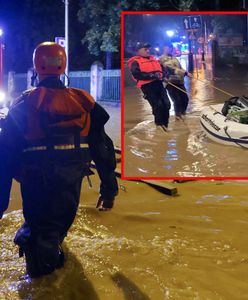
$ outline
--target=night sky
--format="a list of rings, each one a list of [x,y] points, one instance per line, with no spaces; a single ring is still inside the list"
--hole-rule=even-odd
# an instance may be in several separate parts
[[[173,42],[174,38],[169,38],[166,34],[166,30],[171,30],[175,31],[175,40],[177,40],[176,36],[187,36],[187,32],[184,28],[183,21],[184,17],[191,14],[186,12],[185,14],[181,15],[177,14],[173,15],[167,14],[147,14],[137,15],[131,14],[125,16],[125,31],[125,47],[131,40],[135,45],[137,41],[142,41],[150,43],[154,46],[160,46],[167,42]],[[246,16],[233,14],[234,15],[214,15],[202,14],[201,16],[203,25],[201,29],[198,29],[197,36],[204,36],[204,24],[206,24],[206,30],[208,34],[212,33],[214,29],[212,25],[212,20],[216,17],[220,18],[229,25],[229,29],[233,30],[235,26],[235,32],[240,35],[246,36]],[[221,34],[225,35],[226,31]]]
[[[5,72],[12,70],[18,73],[27,71],[32,65],[32,54],[35,47],[41,42],[50,40],[53,41],[56,36],[64,36],[64,4],[62,0],[0,0],[0,26],[2,26],[5,32],[3,38],[5,46],[4,57],[4,64]],[[98,57],[90,55],[86,45],[82,45],[81,40],[84,36],[86,26],[78,21],[77,14],[79,7],[80,0],[70,0],[69,19],[69,52],[70,70],[88,70],[93,61],[97,59],[104,61],[104,55]],[[195,5],[197,9],[204,10],[214,10],[217,2],[221,10],[238,10],[242,8],[243,1],[220,0],[216,1],[211,0],[207,1],[199,0],[195,0]],[[175,10],[170,3],[174,3],[179,2],[176,0],[171,1],[160,1],[161,10]],[[113,66],[119,69],[119,61]]]
[[[192,6],[192,10],[209,11],[214,11],[218,10],[227,11],[237,11],[242,10],[243,5],[246,4],[246,8],[247,6],[247,0],[245,0],[245,4],[243,0],[195,0]],[[159,0],[160,4],[161,10],[177,10],[179,0]]]
[[[3,39],[5,44],[4,61],[5,72],[12,70],[18,73],[25,72],[28,68],[32,66],[32,54],[35,47],[40,43],[44,41],[54,41],[55,37],[64,37],[64,15],[65,7],[62,0],[30,1],[10,0],[0,0],[0,25],[4,31]],[[95,57],[89,57],[87,46],[80,43],[84,35],[84,25],[77,20],[77,13],[79,9],[79,0],[70,0],[69,13],[69,56],[71,69],[78,70],[88,69]]]

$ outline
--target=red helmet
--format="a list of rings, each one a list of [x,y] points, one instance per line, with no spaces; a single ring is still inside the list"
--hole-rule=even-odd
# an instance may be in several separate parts
[[[56,43],[52,42],[44,42],[40,44],[39,44],[34,51],[33,56],[33,64],[35,69],[39,76],[40,75],[55,75],[59,76],[65,72],[66,64],[66,60],[67,60],[65,51],[63,47]]]

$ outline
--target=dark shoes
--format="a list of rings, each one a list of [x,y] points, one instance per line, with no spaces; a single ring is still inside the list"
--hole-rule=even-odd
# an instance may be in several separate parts
[[[45,262],[35,258],[32,253],[28,251],[24,251],[26,260],[26,270],[28,275],[32,278],[36,278],[53,273],[56,269],[61,269],[64,265],[65,257],[64,252],[61,246],[59,246],[59,251],[57,263],[55,265],[51,265]]]
[[[112,209],[114,204],[114,199],[115,201],[114,197],[110,198],[105,198],[101,196],[100,196],[97,202],[96,207],[99,211],[107,211]]]
[[[20,257],[25,256],[26,264],[26,273],[32,278],[37,278],[46,275],[50,274],[56,270],[54,269],[59,269],[63,267],[64,266],[65,258],[64,252],[61,245],[59,245],[57,261],[55,264],[51,264],[43,258],[39,256],[37,249],[31,245],[27,244],[25,245],[19,246],[19,255]]]

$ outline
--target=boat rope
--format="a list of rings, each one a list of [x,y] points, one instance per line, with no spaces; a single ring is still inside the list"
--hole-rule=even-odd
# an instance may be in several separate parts
[[[174,84],[170,82],[168,82],[166,83],[174,87],[188,95],[190,98],[193,98],[190,93],[189,93],[183,89]],[[194,99],[201,101],[202,100],[194,96]]]
[[[234,141],[236,140],[232,138],[227,131],[228,127],[229,126],[226,126],[223,128],[226,135],[232,140],[233,140],[234,143],[242,148],[246,149],[247,151],[247,147],[244,146],[238,142]]]
[[[209,82],[206,82],[198,78],[192,77],[197,80],[198,80],[203,83],[208,85],[217,90],[220,91],[225,94],[232,97],[236,97],[234,95],[226,91],[224,91],[224,90],[217,87],[213,85]]]
[[[234,97],[235,97],[234,95],[217,87],[213,85],[209,82],[206,82],[198,78],[193,77],[193,79],[199,80],[201,82],[208,85],[217,90],[229,96]],[[192,98],[193,98],[190,94],[176,85],[170,82],[168,82],[166,83],[174,87],[183,92]],[[197,100],[201,100],[199,98],[195,97],[193,97]]]

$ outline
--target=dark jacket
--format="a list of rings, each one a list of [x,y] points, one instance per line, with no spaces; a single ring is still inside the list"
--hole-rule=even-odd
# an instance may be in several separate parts
[[[27,112],[25,108],[25,97],[28,91],[22,94],[10,108],[7,118],[2,123],[2,130],[0,136],[0,218],[8,206],[9,196],[11,187],[12,179],[18,177],[18,173],[22,159],[23,148],[24,150],[27,146],[27,141],[24,137],[25,129],[27,122]],[[104,130],[104,126],[109,118],[108,113],[96,102],[90,113],[91,119],[90,130],[88,136],[88,142],[91,156],[95,163],[101,181],[100,192],[101,196],[113,203],[114,198],[118,192],[118,187],[114,171],[116,166],[114,148],[112,140],[107,136]],[[56,78],[47,78],[39,83],[38,87],[42,87],[56,89],[65,89],[65,87],[61,81]]]

